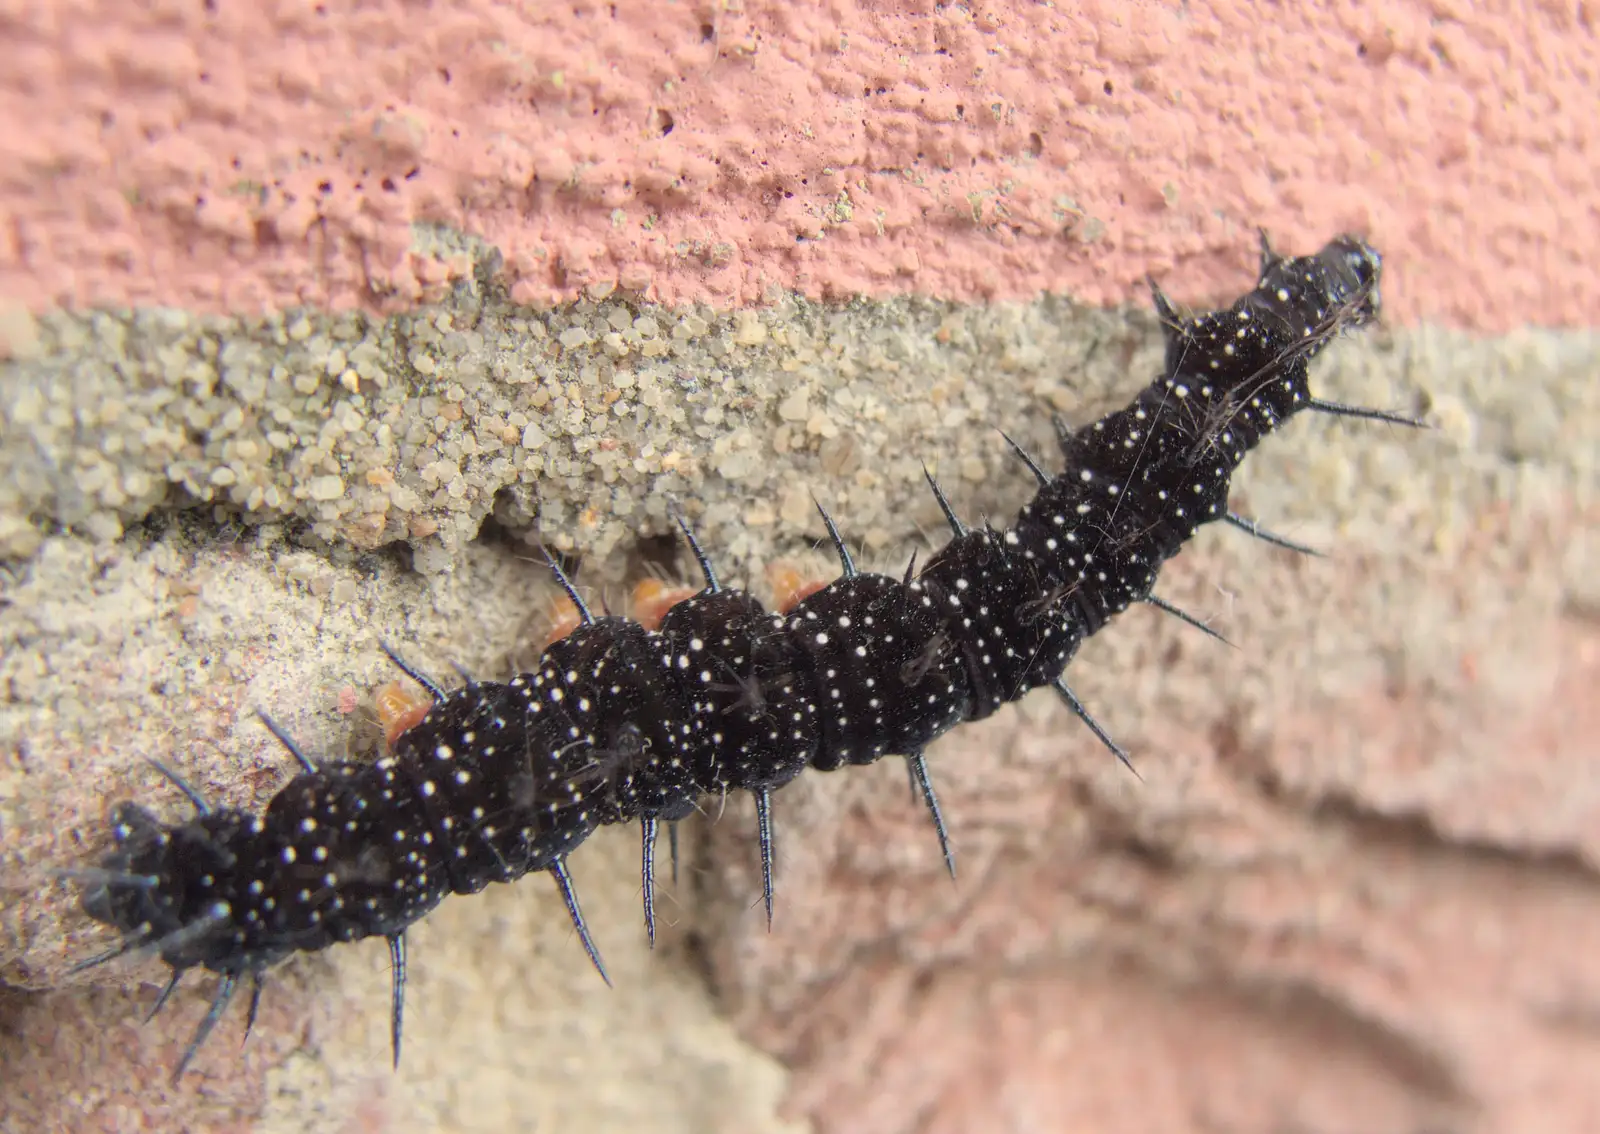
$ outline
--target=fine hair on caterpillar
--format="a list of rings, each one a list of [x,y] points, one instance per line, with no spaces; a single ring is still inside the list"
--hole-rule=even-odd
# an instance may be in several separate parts
[[[928,813],[951,876],[956,857],[926,757],[929,744],[960,724],[985,718],[1037,687],[1048,687],[1130,771],[1133,762],[1076,696],[1064,675],[1083,642],[1135,603],[1153,606],[1212,636],[1221,636],[1153,591],[1161,568],[1206,523],[1221,521],[1270,544],[1307,551],[1229,509],[1231,473],[1259,442],[1301,410],[1418,427],[1404,415],[1317,399],[1309,391],[1307,363],[1332,341],[1378,317],[1381,258],[1365,241],[1342,235],[1311,256],[1286,259],[1263,242],[1257,286],[1226,309],[1186,317],[1152,284],[1167,347],[1164,369],[1123,407],[1077,429],[1057,423],[1063,470],[1054,472],[1008,437],[1004,441],[1033,475],[1037,489],[1008,528],[967,524],[924,469],[951,538],[927,559],[891,576],[859,569],[833,516],[817,505],[840,575],[823,586],[787,583],[775,610],[723,582],[684,514],[673,517],[701,575],[698,588],[654,588],[631,617],[594,614],[555,559],[546,562],[572,608],[532,667],[502,682],[473,679],[451,690],[384,648],[428,696],[420,705],[395,696],[388,751],[373,763],[313,762],[265,716],[298,769],[259,814],[212,805],[164,765],[157,768],[189,801],[191,816],[169,824],[133,802],[112,808],[113,847],[96,867],[74,873],[86,914],[120,933],[118,946],[79,965],[83,970],[127,954],[157,953],[173,972],[155,1010],[193,967],[218,974],[213,1000],[175,1071],[182,1075],[246,977],[251,983],[248,1034],[266,970],[290,955],[375,936],[386,939],[394,967],[390,1025],[395,1064],[400,1059],[408,928],[450,894],[468,894],[536,872],[551,874],[591,962],[607,975],[580,906],[567,858],[600,826],[639,823],[645,933],[655,941],[655,851],[663,823],[671,836],[704,797],[748,790],[755,799],[765,918],[774,917],[772,793],[809,769],[829,771],[899,756]]]

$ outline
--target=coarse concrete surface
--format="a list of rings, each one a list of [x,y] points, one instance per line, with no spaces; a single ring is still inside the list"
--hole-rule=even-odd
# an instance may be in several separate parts
[[[218,1031],[193,1082],[172,1090],[161,1081],[204,1005],[203,981],[142,1031],[132,1021],[156,991],[56,993],[68,965],[104,944],[48,870],[93,863],[110,800],[137,796],[175,815],[182,805],[142,758],[172,760],[210,796],[261,806],[290,770],[250,710],[268,708],[314,752],[341,756],[377,745],[369,693],[391,673],[377,642],[391,638],[424,668],[501,675],[529,662],[549,593],[543,570],[515,527],[493,523],[432,574],[417,571],[406,546],[332,556],[277,524],[218,523],[207,509],[158,509],[113,541],[56,530],[9,570],[0,614],[7,698],[1,962],[10,984],[7,1063],[40,1071],[8,1078],[11,1114],[106,1130],[149,1120],[204,1130],[249,1120],[260,1127],[517,1129],[519,1107],[611,1129],[640,1119],[707,1129],[707,1111],[743,1129],[781,1114],[826,1130],[1018,1128],[1187,1129],[1205,1121],[1240,1127],[1528,1129],[1542,1113],[1576,1125],[1595,1103],[1582,1070],[1596,981],[1584,918],[1595,917],[1596,797],[1589,791],[1595,640],[1596,336],[1529,331],[1486,341],[1449,331],[1378,331],[1337,344],[1317,370],[1318,390],[1346,400],[1426,407],[1432,432],[1298,419],[1250,459],[1235,501],[1330,555],[1306,561],[1229,532],[1207,532],[1166,572],[1161,590],[1233,639],[1231,651],[1156,613],[1132,612],[1091,643],[1073,667],[1073,685],[1137,758],[1144,780],[1131,779],[1063,713],[1034,699],[942,742],[933,762],[961,855],[961,881],[943,879],[932,834],[892,768],[806,779],[779,795],[779,921],[770,937],[759,922],[748,803],[711,804],[665,907],[671,948],[643,950],[633,836],[617,832],[576,856],[579,880],[621,993],[598,988],[547,885],[449,903],[417,934],[409,1058],[398,1080],[386,1070],[383,950],[349,947],[288,967],[244,1053]],[[889,406],[958,357],[1005,359],[1024,329],[1057,325],[1055,303],[969,312],[963,347],[930,323],[917,351],[873,386]],[[939,540],[932,503],[910,474],[873,485],[883,539],[859,544],[865,563],[890,569]],[[1043,448],[1054,361],[1039,357],[993,385],[996,416]],[[754,580],[778,557],[816,564],[814,520],[795,529],[746,524],[729,576]],[[763,475],[827,491],[836,484],[817,451],[776,445],[785,415],[763,413]],[[1106,388],[1079,395],[1092,406],[1157,364],[1159,333],[1147,315],[1127,316]],[[1027,496],[1022,470],[949,479],[963,513],[1002,517]],[[1113,1062],[1113,1037],[1130,1063],[1164,1068],[1148,1114],[1131,1115],[1082,1046]],[[593,593],[620,605],[640,561],[621,550],[589,556]],[[869,304],[833,314],[835,342],[850,345],[900,321]],[[999,459],[1000,444],[961,416],[932,431],[955,451]],[[897,437],[916,417],[884,412],[884,450],[939,445]],[[970,1074],[997,1029],[1019,1053]],[[102,986],[159,979],[152,966],[98,972]],[[791,390],[781,356],[752,381]],[[861,494],[834,511],[856,533]],[[1218,1053],[1212,1064],[1179,1056],[1189,1043]]]
[[[1600,1129],[1600,750],[1600,334],[1597,330],[1594,11],[1584,4],[1437,6],[1084,5],[311,3],[53,1],[0,7],[0,766],[0,1130],[534,1130],[1576,1132]],[[1131,778],[1058,706],[1038,695],[944,739],[930,757],[960,858],[954,885],[897,766],[805,777],[778,796],[778,916],[765,931],[748,799],[713,800],[687,827],[681,877],[662,881],[663,942],[645,949],[634,833],[604,831],[572,860],[615,990],[591,972],[546,878],[447,902],[414,931],[405,1063],[388,1069],[388,963],[380,944],[336,948],[275,970],[247,1044],[237,1004],[180,1085],[165,1081],[212,991],[196,977],[142,1027],[165,974],[148,961],[68,973],[107,942],[52,871],[96,862],[110,802],[134,797],[175,818],[184,804],[144,760],[170,761],[212,798],[259,808],[292,771],[252,711],[266,708],[315,755],[367,758],[380,744],[371,691],[392,676],[380,639],[432,673],[501,677],[531,662],[551,596],[538,547],[569,555],[592,599],[620,607],[634,578],[675,571],[667,501],[681,501],[727,577],[757,588],[780,560],[827,572],[811,494],[829,506],[866,565],[891,572],[943,541],[925,461],[966,516],[1005,522],[1031,489],[996,428],[1049,460],[1053,412],[1082,423],[1118,404],[1160,368],[1159,332],[1141,297],[1145,271],[1197,308],[1247,288],[1256,223],[1292,253],[1357,227],[1386,252],[1386,325],[1334,345],[1313,373],[1324,396],[1423,413],[1431,431],[1298,419],[1250,458],[1234,505],[1329,554],[1312,560],[1211,530],[1165,570],[1159,591],[1229,636],[1231,650],[1152,610],[1130,612],[1084,648],[1072,685],[1138,763]]]
[[[1587,324],[1600,301],[1586,251],[1600,241],[1594,193],[1600,53],[1591,4],[1397,1],[1284,7],[1259,0],[940,3],[936,0],[574,0],[560,5],[499,0],[143,0],[17,0],[0,12],[9,57],[0,82],[0,297],[34,312],[62,305],[150,304],[235,313],[294,307],[408,306],[471,266],[412,241],[413,224],[447,225],[503,249],[515,298],[532,303],[633,290],[673,304],[763,302],[772,288],[820,297],[917,292],[957,299],[1030,298],[1044,289],[1104,306],[1140,294],[1144,272],[1181,269],[1211,289],[1230,279],[1240,239],[1262,224],[1297,244],[1360,227],[1411,272],[1393,307],[1400,316],[1490,327]]]

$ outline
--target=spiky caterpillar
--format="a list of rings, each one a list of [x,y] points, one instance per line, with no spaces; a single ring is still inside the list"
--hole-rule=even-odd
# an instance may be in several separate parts
[[[1083,641],[1132,604],[1147,602],[1192,621],[1151,592],[1160,568],[1205,523],[1221,519],[1291,547],[1228,509],[1231,472],[1260,440],[1302,409],[1416,425],[1410,418],[1315,399],[1307,386],[1307,363],[1336,333],[1377,316],[1380,256],[1362,241],[1342,236],[1311,257],[1284,260],[1263,244],[1258,286],[1226,310],[1187,320],[1152,286],[1168,342],[1165,370],[1124,408],[1061,438],[1066,471],[1050,476],[1018,448],[1039,486],[1010,529],[968,528],[928,476],[953,537],[918,573],[913,559],[901,578],[858,571],[832,520],[822,511],[843,575],[774,613],[745,592],[725,587],[684,520],[678,520],[703,575],[703,588],[666,606],[656,626],[621,617],[594,618],[556,565],[578,623],[549,644],[535,668],[504,683],[472,682],[449,693],[400,663],[432,696],[424,711],[398,709],[389,754],[373,764],[312,763],[273,727],[302,768],[258,816],[212,807],[163,767],[197,809],[191,820],[169,827],[133,803],[114,810],[115,851],[85,879],[84,910],[123,933],[120,947],[84,966],[133,950],[156,950],[174,971],[162,1002],[189,968],[206,967],[221,977],[212,1005],[178,1067],[180,1075],[247,975],[253,981],[252,1020],[263,971],[286,956],[368,936],[386,937],[396,966],[392,1016],[395,1061],[399,1061],[406,928],[444,899],[542,870],[554,875],[584,946],[604,977],[566,866],[568,856],[600,825],[641,822],[646,923],[653,941],[654,851],[660,825],[686,817],[699,796],[746,789],[756,797],[767,918],[772,918],[770,794],[809,768],[829,770],[900,754],[929,808],[952,874],[954,860],[923,752],[956,724],[982,718],[1037,686],[1050,686],[1121,760],[1128,758],[1077,701],[1062,674]]]

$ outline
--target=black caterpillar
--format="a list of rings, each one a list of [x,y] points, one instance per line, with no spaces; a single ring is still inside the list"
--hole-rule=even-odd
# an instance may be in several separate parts
[[[1258,286],[1228,309],[1188,320],[1150,283],[1167,342],[1164,372],[1125,407],[1078,431],[1058,426],[1066,471],[1052,477],[1014,444],[1039,486],[1010,529],[966,526],[928,475],[953,537],[918,573],[914,557],[900,578],[858,571],[830,516],[822,512],[843,576],[783,613],[769,612],[747,593],[722,586],[685,520],[677,518],[704,578],[704,589],[669,609],[656,632],[624,617],[593,618],[557,564],[551,564],[583,622],[548,648],[535,669],[505,683],[473,682],[449,692],[389,655],[433,696],[432,707],[376,764],[312,763],[278,727],[266,722],[301,767],[259,816],[210,805],[169,769],[156,765],[190,799],[196,815],[172,826],[132,802],[114,807],[115,849],[98,869],[78,872],[87,914],[121,931],[119,946],[78,966],[83,969],[134,951],[157,951],[173,971],[152,1016],[191,967],[219,974],[215,998],[175,1071],[181,1076],[247,975],[253,981],[247,1035],[267,968],[292,954],[377,935],[388,939],[394,966],[391,1037],[399,1064],[407,928],[451,893],[466,894],[540,870],[553,874],[583,945],[604,978],[567,869],[567,857],[599,826],[638,820],[642,825],[645,920],[654,941],[654,851],[660,825],[687,817],[699,796],[744,789],[756,797],[766,913],[772,915],[770,794],[809,767],[825,771],[900,754],[931,814],[952,875],[954,858],[923,753],[933,740],[959,723],[983,718],[1037,686],[1049,686],[1122,762],[1129,758],[1078,702],[1062,673],[1084,640],[1133,603],[1146,602],[1208,629],[1151,593],[1159,568],[1206,522],[1222,520],[1284,547],[1309,551],[1228,510],[1230,474],[1261,439],[1300,410],[1419,426],[1411,417],[1315,399],[1307,386],[1307,362],[1339,332],[1378,316],[1380,255],[1356,237],[1340,237],[1309,258],[1276,256],[1263,235]]]

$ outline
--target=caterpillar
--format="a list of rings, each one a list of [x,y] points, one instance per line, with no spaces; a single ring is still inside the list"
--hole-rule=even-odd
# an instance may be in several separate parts
[[[1082,643],[1135,603],[1151,604],[1211,634],[1210,629],[1153,593],[1159,570],[1205,523],[1224,522],[1264,541],[1311,552],[1229,509],[1230,476],[1256,444],[1301,411],[1420,427],[1414,417],[1315,398],[1308,384],[1308,362],[1337,336],[1378,318],[1381,255],[1358,237],[1341,235],[1312,256],[1284,258],[1262,236],[1257,286],[1225,310],[1185,317],[1152,279],[1149,284],[1166,343],[1164,370],[1125,406],[1077,430],[1056,422],[1064,471],[1052,473],[1007,437],[1038,486],[1009,529],[963,522],[931,473],[924,471],[951,538],[918,569],[916,554],[898,576],[859,570],[832,516],[817,504],[841,574],[826,586],[800,588],[776,611],[723,582],[682,512],[673,515],[701,576],[699,589],[659,595],[647,620],[593,614],[555,559],[548,561],[576,616],[550,640],[534,668],[505,682],[472,681],[449,691],[384,646],[391,659],[428,694],[425,703],[389,705],[389,750],[374,763],[314,762],[264,713],[261,718],[298,767],[259,815],[211,804],[166,765],[155,766],[193,806],[192,817],[170,825],[133,801],[112,807],[113,848],[97,867],[76,871],[84,913],[120,933],[118,944],[76,966],[81,971],[130,953],[157,953],[172,972],[150,1015],[156,1014],[191,968],[216,973],[216,991],[173,1075],[181,1077],[247,977],[252,987],[245,1032],[250,1033],[267,970],[290,955],[375,936],[387,940],[393,964],[391,1035],[394,1065],[401,1055],[407,929],[450,894],[468,894],[539,871],[553,876],[584,951],[609,984],[568,869],[568,857],[600,826],[639,822],[645,929],[654,943],[655,851],[663,823],[673,833],[701,796],[745,790],[755,796],[765,915],[773,919],[771,795],[808,769],[829,771],[902,756],[953,877],[955,855],[925,755],[931,742],[960,723],[982,719],[1037,687],[1049,687],[1130,771],[1133,762],[1077,698],[1063,675]]]

